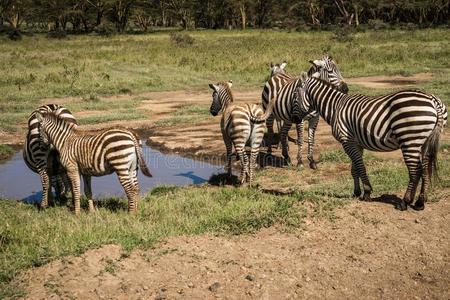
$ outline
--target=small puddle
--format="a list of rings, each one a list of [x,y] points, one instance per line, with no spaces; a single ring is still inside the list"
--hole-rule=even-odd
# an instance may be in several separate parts
[[[224,167],[220,165],[182,157],[177,155],[166,155],[145,145],[143,148],[144,158],[153,176],[152,178],[148,178],[139,171],[138,177],[141,195],[146,193],[156,186],[163,185],[174,185],[179,186],[195,184],[200,184],[208,181],[212,175],[224,172]],[[22,156],[22,151],[15,154],[12,158],[5,163],[0,165],[0,198],[23,200],[27,202],[40,202],[42,195],[42,187],[40,181],[39,175],[31,171],[26,165]],[[114,172],[113,174],[100,177],[92,177],[92,188],[95,199],[103,198],[114,196],[125,197],[124,191],[118,180],[117,176]]]

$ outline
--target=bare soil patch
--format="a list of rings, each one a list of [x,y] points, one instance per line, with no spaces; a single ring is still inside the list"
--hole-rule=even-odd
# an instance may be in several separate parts
[[[269,228],[250,235],[225,237],[208,235],[175,237],[160,243],[153,249],[132,251],[131,255],[122,256],[120,247],[112,245],[89,251],[79,257],[68,257],[28,271],[17,283],[26,289],[29,299],[75,298],[80,299],[191,299],[297,299],[301,298],[316,299],[325,298],[331,299],[354,298],[374,299],[389,298],[406,299],[417,298],[449,299],[450,295],[450,203],[446,200],[429,204],[424,212],[399,212],[386,203],[363,203],[356,200],[338,211],[334,220],[307,219],[302,228],[290,233],[284,233],[274,228]]]
[[[397,75],[399,76],[374,76],[364,77],[350,78],[346,79],[347,83],[360,85],[369,88],[379,88],[377,89],[386,88],[402,88],[411,87],[421,82],[427,81],[432,79],[432,73],[418,73],[408,77]]]

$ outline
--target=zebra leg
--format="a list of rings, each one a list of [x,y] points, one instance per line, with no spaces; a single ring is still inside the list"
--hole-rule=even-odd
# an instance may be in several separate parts
[[[356,196],[362,194],[359,185],[359,179],[361,179],[363,186],[364,192],[361,200],[367,201],[371,201],[370,195],[372,191],[372,188],[366,172],[366,169],[363,160],[363,153],[362,149],[358,144],[352,143],[343,143],[344,150],[351,160],[352,162],[352,174],[354,181],[354,195]]]
[[[282,123],[284,124],[283,125],[281,131],[280,137],[282,148],[282,154],[285,160],[285,164],[287,165],[291,165],[291,161],[289,155],[289,146],[287,142],[287,135],[293,123],[286,121]]]
[[[299,168],[303,167],[302,159],[302,155],[303,137],[304,125],[304,121],[302,120],[301,122],[296,124],[297,138],[297,167]]]
[[[248,164],[248,159],[245,151],[245,147],[236,147],[235,145],[237,155],[239,156],[239,159],[241,163],[241,170],[239,179],[240,183],[240,184],[244,184],[246,180],[246,175],[248,171],[247,172]]]
[[[317,165],[315,161],[314,160],[313,154],[315,141],[315,134],[319,121],[319,116],[315,117],[313,117],[309,119],[308,124],[308,152],[307,156],[309,163],[310,168],[315,170],[316,168],[317,170]]]
[[[38,172],[40,176],[42,186],[43,190],[42,201],[41,199],[40,208],[42,209],[46,209],[48,206],[48,195],[50,187],[50,179],[46,170],[39,170]]]
[[[267,153],[270,154],[272,153],[272,147],[274,132],[273,128],[274,120],[274,114],[270,115],[266,121],[267,131]]]
[[[428,157],[424,157],[423,159],[422,166],[422,174],[421,178],[422,178],[421,190],[418,198],[413,207],[413,209],[418,210],[423,210],[425,207],[425,202],[427,202],[427,191],[430,180],[429,167],[429,161]]]
[[[420,162],[420,149],[417,149],[417,151],[406,148],[402,148],[402,152],[405,163],[408,169],[409,177],[409,181],[407,189],[403,198],[400,204],[400,210],[406,210],[408,205],[412,203],[415,197],[416,190],[420,179],[422,176],[422,171],[425,172],[422,168]]]
[[[86,196],[88,200],[89,212],[91,213],[95,212],[95,208],[92,196],[91,181],[91,176],[87,175],[83,175],[84,190],[85,196]]]
[[[232,175],[232,143],[230,139],[225,137],[224,136],[224,141],[226,148],[227,161],[226,168],[228,176],[231,177]]]
[[[68,168],[67,173],[71,183],[72,189],[72,194],[74,206],[74,209],[75,215],[79,215],[81,211],[80,198],[80,176],[77,168],[73,168]]]
[[[137,211],[137,205],[139,193],[138,187],[135,184],[135,179],[131,178],[130,174],[121,174],[117,173],[119,178],[119,180],[122,186],[123,187],[128,199],[128,212],[133,213]]]

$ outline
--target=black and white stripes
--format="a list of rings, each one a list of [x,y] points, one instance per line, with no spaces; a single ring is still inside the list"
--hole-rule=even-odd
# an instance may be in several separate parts
[[[265,125],[263,121],[270,115],[270,109],[266,115],[261,107],[255,104],[251,105],[247,104],[242,106],[234,105],[234,98],[231,90],[232,82],[219,82],[214,84],[210,84],[210,88],[213,89],[212,102],[210,110],[211,114],[215,116],[222,112],[221,125],[221,130],[227,153],[227,167],[228,175],[231,175],[231,170],[232,146],[234,145],[237,154],[241,163],[241,170],[240,179],[241,185],[247,181],[251,184],[253,177],[253,172],[256,166],[256,162],[265,130]],[[246,144],[251,148],[249,160],[245,150]],[[262,122],[253,120],[256,118],[261,118]]]
[[[140,142],[136,134],[128,129],[120,128],[113,128],[94,133],[77,130],[75,125],[48,113],[41,114],[37,112],[36,116],[42,140],[52,144],[60,154],[60,162],[66,170],[72,186],[72,191],[76,214],[80,214],[80,173],[83,177],[86,197],[88,198],[90,211],[94,211],[91,186],[91,176],[101,176],[115,172],[118,176],[120,182],[124,189],[128,199],[128,208],[130,212],[136,211],[139,192],[137,177],[138,165],[145,176],[152,177],[144,161]]]
[[[367,176],[362,156],[363,149],[375,151],[392,151],[400,148],[409,172],[409,185],[399,208],[405,210],[414,200],[418,183],[422,178],[422,184],[419,197],[415,204],[415,209],[423,209],[427,198],[426,192],[429,180],[436,167],[439,138],[443,127],[447,121],[447,110],[440,99],[432,95],[416,90],[405,90],[378,97],[370,97],[362,95],[347,95],[335,89],[329,84],[319,79],[313,77],[306,80],[303,87],[299,89],[296,103],[293,110],[294,119],[300,120],[312,112],[317,111],[332,128],[333,135],[342,145],[352,162],[352,175],[354,179],[354,195],[358,197],[361,193],[359,180],[361,179],[364,191],[363,199],[369,200],[372,188]]]
[[[289,150],[287,140],[287,136],[292,124],[292,106],[295,90],[305,78],[289,76],[285,71],[286,63],[279,65],[271,66],[271,77],[266,83],[263,90],[262,97],[263,108],[266,107],[272,97],[275,97],[275,105],[273,111],[273,115],[267,119],[268,135],[268,153],[272,152],[273,128],[274,118],[283,122],[280,134],[280,139],[282,147],[282,154],[288,164],[290,163]],[[348,92],[348,88],[341,74],[337,65],[330,56],[324,56],[322,59],[311,61],[312,66],[308,72],[308,76],[314,74],[318,74],[320,78],[329,82],[345,93]],[[318,124],[319,116],[313,113],[296,123],[297,135],[297,146],[298,144],[297,157],[298,165],[302,166],[303,125],[305,120],[309,122],[308,131],[308,158],[310,167],[314,169],[317,167],[313,157],[314,142],[315,132]]]
[[[23,157],[26,164],[32,171],[39,174],[43,189],[43,194],[40,206],[45,209],[48,205],[48,197],[51,187],[54,187],[58,197],[69,188],[67,181],[65,170],[60,165],[58,152],[54,149],[53,145],[45,143],[40,137],[38,126],[38,120],[36,117],[36,113],[52,113],[58,118],[64,119],[67,122],[76,125],[77,123],[74,117],[70,111],[64,107],[56,104],[50,104],[46,105],[43,105],[32,112],[28,120],[28,129],[23,149]]]

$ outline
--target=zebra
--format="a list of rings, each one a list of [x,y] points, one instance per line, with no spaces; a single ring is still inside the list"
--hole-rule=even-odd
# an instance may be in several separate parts
[[[358,94],[352,95],[347,95],[339,91],[325,81],[318,79],[319,75],[315,74],[305,81],[303,86],[298,89],[293,107],[293,119],[299,121],[305,116],[314,111],[318,112],[331,127],[333,136],[340,142],[352,162],[351,173],[354,180],[354,188],[353,197],[361,196],[360,179],[363,186],[362,200],[370,201],[371,187],[363,160],[363,149],[383,152],[401,149],[409,174],[409,183],[405,194],[399,205],[399,210],[406,210],[408,205],[412,205],[419,181],[422,179],[420,195],[412,207],[417,210],[422,210],[427,199],[427,188],[431,177],[436,170],[439,139],[444,126],[447,122],[447,109],[440,99],[433,95],[414,89],[400,91],[381,96],[373,97]]]
[[[93,133],[79,130],[76,125],[48,113],[36,113],[41,137],[45,142],[53,144],[55,148],[60,154],[61,165],[66,169],[72,188],[75,214],[80,215],[80,173],[83,178],[85,194],[88,199],[90,212],[95,211],[92,197],[91,176],[102,176],[115,172],[128,198],[128,212],[136,212],[139,190],[137,175],[138,164],[145,176],[152,177],[144,161],[141,144],[137,134],[130,130],[122,128],[112,128]]]
[[[233,104],[234,100],[233,94],[231,90],[232,85],[232,81],[227,82],[219,82],[208,86],[213,90],[212,99],[212,103],[210,109],[210,113],[215,116],[222,112],[221,125],[221,130],[226,149],[227,157],[227,163],[226,167],[228,175],[231,176],[232,169],[231,162],[233,144],[241,164],[240,183],[243,184],[247,181],[252,184],[254,170],[256,166],[256,161],[264,135],[266,127],[264,122],[270,114],[273,106],[273,101],[265,113],[260,105],[254,104],[246,104],[242,106]],[[245,150],[246,143],[251,147],[250,156],[250,162]],[[262,121],[254,121],[259,117]]]
[[[36,113],[52,113],[59,118],[61,118],[72,124],[77,125],[77,121],[69,110],[60,105],[54,104],[47,104],[39,107],[31,113],[28,119],[28,129],[23,148],[23,158],[29,169],[38,174],[39,174],[43,190],[42,199],[39,206],[44,209],[48,206],[48,194],[53,186],[58,197],[67,191],[66,185],[68,181],[64,170],[59,163],[59,155],[52,145],[44,143],[40,137],[38,130],[38,121],[36,117]]]
[[[295,77],[287,74],[285,70],[287,63],[285,61],[280,65],[276,65],[270,64],[271,77],[265,84],[262,95],[262,104],[265,109],[269,101],[275,95],[276,101],[272,116],[267,119],[266,124],[268,129],[267,150],[268,154],[272,152],[273,128],[274,119],[283,121],[280,134],[280,139],[282,147],[282,154],[286,162],[290,164],[289,150],[286,138],[292,125],[291,115],[293,98],[295,89],[302,81],[301,76]],[[320,60],[309,61],[312,65],[307,73],[308,77],[315,73],[319,73],[321,78],[329,82],[338,88],[344,93],[348,93],[348,87],[343,78],[337,65],[331,56],[323,56]],[[299,123],[296,124],[297,136],[296,142],[298,147],[297,156],[298,166],[302,167],[303,123],[304,120],[308,120],[308,152],[307,156],[310,168],[317,169],[317,165],[314,159],[313,153],[315,132],[319,121],[319,115],[312,113]]]

